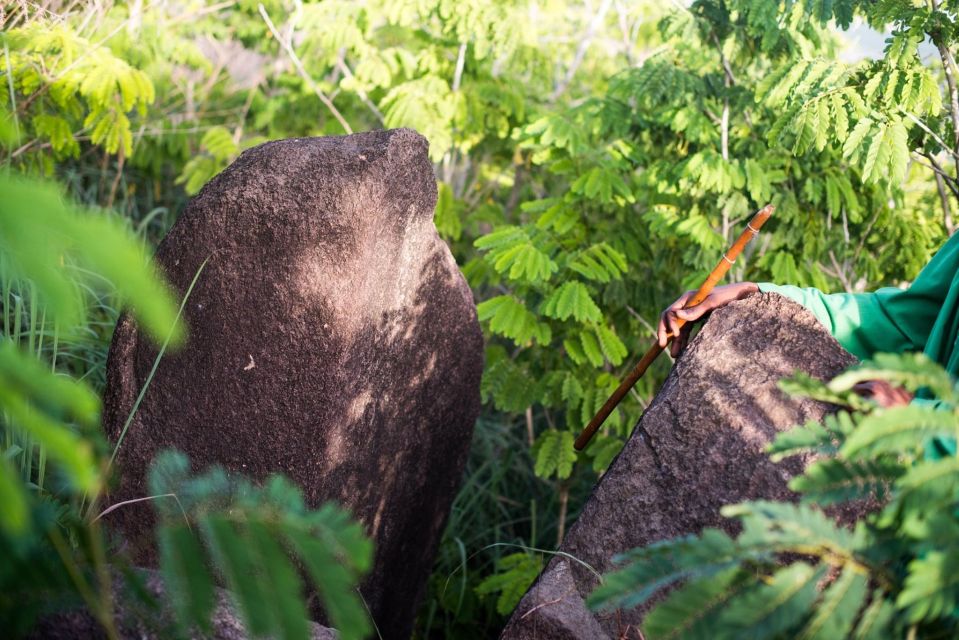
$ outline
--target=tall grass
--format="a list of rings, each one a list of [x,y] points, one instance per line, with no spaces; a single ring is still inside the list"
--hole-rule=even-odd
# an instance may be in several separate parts
[[[68,262],[64,265],[68,271],[83,303],[84,324],[64,330],[51,320],[31,283],[13,276],[0,255],[0,339],[9,341],[50,368],[52,372],[85,382],[100,394],[105,383],[107,352],[120,311],[117,292],[113,283],[102,275]],[[46,451],[21,430],[6,428],[8,417],[0,412],[1,455],[13,461],[27,485],[38,491],[56,490],[49,483]],[[155,208],[141,215],[141,203],[133,197],[117,202],[125,213],[102,210],[128,225],[148,246],[163,236],[172,220],[167,209]],[[83,188],[77,172],[68,172],[71,197],[89,209],[99,209],[100,193],[94,188]]]
[[[82,299],[87,302],[86,315],[88,320],[81,328],[64,331],[48,317],[46,310],[38,298],[36,289],[30,282],[13,277],[0,260],[0,339],[8,340],[46,366],[53,373],[87,381],[99,391],[103,385],[106,356],[113,327],[118,313],[113,298],[112,286],[104,280],[101,287],[93,287],[77,278],[74,284],[83,291]],[[13,462],[25,484],[33,490],[43,493],[56,493],[57,487],[47,472],[47,451],[24,430],[7,428],[9,417],[3,413],[0,418],[3,448],[0,454]],[[90,276],[85,270],[71,267]]]
[[[496,638],[508,618],[496,612],[495,597],[477,595],[476,588],[480,582],[495,572],[498,561],[505,556],[519,552],[542,556],[536,549],[554,550],[559,526],[560,492],[556,482],[546,481],[535,476],[533,461],[526,438],[526,422],[486,409],[477,423],[463,484],[454,502],[417,622],[414,638]],[[565,520],[573,522],[592,487],[594,476],[575,473],[569,484],[570,498]]]

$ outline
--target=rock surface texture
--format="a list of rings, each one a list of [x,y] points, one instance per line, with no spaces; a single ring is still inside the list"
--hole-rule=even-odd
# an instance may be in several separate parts
[[[775,434],[805,420],[821,418],[829,408],[821,403],[789,398],[777,388],[777,381],[800,370],[825,380],[855,362],[806,309],[776,294],[755,295],[715,312],[675,366],[658,395],[640,420],[629,441],[598,484],[559,549],[604,573],[612,568],[612,556],[635,547],[717,526],[733,532],[731,524],[718,514],[723,505],[756,498],[795,499],[786,482],[808,461],[796,457],[774,465],[762,450]],[[594,574],[578,563],[556,555],[516,608],[501,638],[508,639],[641,639],[638,629],[644,612],[638,609],[597,616],[586,608],[584,600],[598,583]]]
[[[483,343],[471,292],[432,223],[437,191],[424,137],[403,129],[336,137],[280,140],[250,149],[213,180],[190,203],[158,249],[157,260],[179,293],[184,293],[207,260],[185,307],[191,337],[184,349],[164,356],[119,450],[120,485],[111,497],[112,503],[149,495],[144,478],[151,458],[171,446],[185,452],[198,470],[214,462],[257,479],[282,472],[303,488],[310,505],[336,500],[364,523],[376,546],[373,571],[360,590],[384,638],[407,638],[463,468],[480,402]],[[104,420],[108,434],[116,441],[157,356],[156,348],[126,315],[118,324],[109,355]],[[150,507],[141,504],[122,507],[110,515],[141,560],[152,557]]]

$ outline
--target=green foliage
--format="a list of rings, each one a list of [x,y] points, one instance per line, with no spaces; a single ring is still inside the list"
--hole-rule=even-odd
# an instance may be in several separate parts
[[[560,320],[566,320],[571,316],[580,322],[587,323],[599,322],[602,317],[602,313],[590,295],[586,286],[579,282],[569,281],[560,286],[544,301],[542,309],[544,315]]]
[[[542,556],[519,552],[501,557],[496,564],[497,573],[491,575],[478,584],[475,590],[480,597],[498,593],[496,604],[496,610],[501,615],[509,615],[514,609],[543,568]]]
[[[131,110],[142,116],[155,98],[155,88],[149,76],[103,46],[96,46],[66,25],[52,26],[34,22],[5,33],[3,40],[5,51],[5,65],[14,87],[25,94],[46,91],[41,100],[44,107],[63,115],[39,114],[30,121],[39,140],[47,140],[57,157],[76,156],[80,151],[73,132],[81,126],[90,132],[91,143],[102,147],[108,153],[120,153],[129,157],[133,152]]]
[[[85,309],[84,290],[96,284],[92,274],[108,279],[124,303],[135,305],[139,319],[150,335],[182,341],[183,329],[175,326],[175,308],[169,294],[156,277],[139,242],[114,221],[101,214],[81,212],[64,203],[54,186],[39,182],[0,175],[0,274],[7,297],[18,283],[30,283],[25,289],[59,333],[68,335],[81,323]],[[88,435],[99,425],[99,400],[86,384],[59,375],[37,362],[34,354],[17,346],[11,326],[5,304],[4,327],[5,340],[0,345],[0,406],[6,453],[0,460],[0,493],[8,497],[11,508],[0,513],[0,527],[22,534],[28,523],[28,506],[21,481],[43,483],[43,474],[33,479],[33,457],[37,452],[44,464],[48,456],[64,473],[72,493],[97,492],[102,482],[92,443],[77,430],[82,429]],[[13,324],[20,324],[19,314]]]
[[[504,295],[488,299],[477,306],[478,315],[481,321],[489,320],[490,331],[511,339],[519,344],[529,344],[534,339],[543,344],[549,343],[551,336],[551,330],[548,324],[538,322],[535,315],[525,307],[521,301],[509,295]]]
[[[959,413],[925,404],[852,414],[840,413],[818,427],[813,423],[779,435],[770,448],[778,457],[813,450],[822,455],[789,485],[803,496],[800,504],[755,501],[724,507],[721,513],[742,523],[742,533],[735,539],[717,530],[706,530],[700,535],[666,541],[623,554],[624,567],[608,575],[589,601],[598,608],[630,607],[642,604],[667,586],[683,583],[649,614],[644,630],[648,637],[798,637],[803,638],[950,637],[959,632],[959,582],[957,572],[959,517],[959,460],[954,455],[940,458],[927,453],[928,435],[955,439],[959,433]],[[819,393],[837,393],[867,375],[899,381],[916,389],[934,380],[945,395],[938,399],[953,408],[959,394],[941,367],[918,355],[894,356],[887,354],[837,377],[830,385],[820,385]],[[820,507],[866,499],[883,505],[850,530],[838,525]]]
[[[577,106],[538,114],[514,133],[527,160],[534,194],[508,216],[501,213],[473,244],[480,251],[463,268],[481,299],[480,317],[491,338],[510,352],[515,376],[528,375],[539,381],[496,408],[519,412],[522,398],[551,417],[538,431],[579,431],[604,398],[597,369],[623,375],[630,355],[641,353],[658,311],[683,290],[698,286],[750,212],[772,201],[778,208],[761,258],[748,255],[733,270],[733,278],[776,281],[832,289],[867,289],[884,281],[913,277],[939,234],[924,215],[905,206],[907,185],[921,181],[910,168],[913,155],[927,151],[917,120],[942,134],[943,100],[935,69],[917,57],[919,38],[895,32],[883,61],[852,64],[839,61],[837,36],[823,28],[830,19],[847,26],[860,3],[771,3],[699,1],[666,13],[648,37],[656,53],[610,77],[606,90]],[[620,411],[634,417],[662,377],[654,368],[636,397],[627,398]],[[627,422],[619,415],[604,428],[603,437],[623,441]],[[609,461],[617,446],[609,443],[592,461]],[[537,470],[555,476],[557,467],[544,460]],[[580,388],[571,394],[568,378],[575,377]],[[496,361],[497,379],[508,367]],[[893,233],[903,241],[885,242]]]
[[[188,194],[195,194],[213,177],[229,164],[239,154],[240,148],[230,132],[225,127],[215,126],[208,130],[201,139],[200,146],[203,153],[193,158],[185,164],[182,174],[177,178],[177,183],[183,183]]]
[[[136,320],[154,337],[181,343],[185,337],[168,290],[157,277],[138,239],[106,215],[74,210],[47,184],[0,175],[0,276],[4,298],[3,339],[0,343],[0,426],[4,444],[0,461],[0,544],[5,556],[0,575],[0,626],[17,637],[29,632],[38,615],[84,604],[110,637],[117,637],[111,602],[114,597],[111,570],[124,570],[123,556],[106,561],[106,544],[94,510],[110,464],[98,433],[100,401],[84,381],[57,373],[56,366],[39,361],[48,321],[53,326],[54,358],[58,337],[71,335],[84,318],[88,295],[105,282],[111,285],[120,303],[132,305]],[[308,636],[307,612],[298,566],[304,565],[327,611],[344,638],[362,638],[371,630],[362,605],[353,589],[370,564],[371,548],[360,527],[334,506],[308,511],[298,490],[281,478],[271,478],[263,489],[243,480],[228,482],[222,469],[198,478],[188,478],[189,465],[184,457],[170,453],[157,459],[150,481],[154,501],[173,498],[174,510],[162,509],[157,541],[178,624],[185,635],[194,626],[208,630],[214,599],[214,568],[225,576],[252,635],[303,639]],[[29,295],[30,331],[22,331],[23,294]],[[59,477],[48,479],[47,460]]]
[[[157,280],[141,243],[119,224],[105,215],[81,211],[64,204],[58,190],[49,184],[29,180],[2,177],[0,183],[3,198],[0,207],[0,248],[5,276],[12,279],[29,278],[36,288],[40,301],[59,322],[68,327],[81,324],[83,308],[80,285],[84,283],[84,271],[95,273],[115,286],[123,302],[137,309],[145,329],[154,340],[162,340],[173,330],[173,344],[182,343],[183,329],[174,327],[176,312],[171,295]]]
[[[214,571],[223,575],[250,632],[261,637],[302,638],[308,635],[304,587],[297,568],[302,565],[340,637],[363,639],[371,630],[362,602],[354,589],[360,577],[371,567],[372,545],[359,526],[344,512],[331,504],[314,511],[306,508],[301,491],[279,475],[270,478],[260,488],[245,480],[229,480],[223,469],[213,467],[200,476],[191,477],[188,459],[176,452],[164,452],[154,460],[148,477],[151,495],[176,498],[154,501],[161,518],[157,533],[161,567],[184,633],[192,626],[208,630],[214,601],[213,591]]]
[[[770,142],[791,147],[794,154],[801,155],[810,150],[823,151],[828,145],[841,146],[843,157],[860,167],[863,180],[870,182],[890,181],[901,183],[911,156],[907,130],[922,119],[939,117],[942,109],[941,91],[931,69],[921,63],[917,50],[919,39],[913,36],[912,28],[894,33],[883,60],[857,69],[851,69],[833,60],[814,59],[801,61],[768,76],[763,82],[757,97],[770,107],[785,109],[769,133]]]
[[[955,45],[954,6],[904,2],[705,0],[689,3],[602,3],[417,0],[263,1],[273,32],[255,0],[234,3],[66,3],[61,7],[26,6],[4,23],[0,75],[6,98],[0,111],[0,136],[10,144],[3,161],[16,172],[57,176],[80,201],[114,209],[147,246],[162,237],[187,198],[245,149],[266,139],[333,134],[390,126],[412,126],[428,137],[439,185],[435,222],[473,288],[489,344],[482,386],[487,422],[518,433],[511,446],[533,463],[544,434],[576,434],[649,341],[658,312],[684,289],[697,286],[751,211],[772,201],[779,209],[758,243],[735,264],[730,277],[860,291],[912,279],[952,223],[957,178],[949,145],[956,131],[941,60],[919,53],[920,43]],[[5,334],[58,373],[102,385],[106,347],[121,300],[95,276],[79,285],[89,306],[82,331],[57,330],[22,280],[4,282]],[[564,479],[570,461],[540,464],[541,477],[510,476],[524,488],[501,492],[495,506],[538,500],[508,533],[517,544],[542,539],[546,509],[558,520],[577,506],[617,452],[668,369],[660,361],[626,399]],[[446,574],[433,581],[423,635],[485,637],[502,627],[491,598],[476,597],[473,586],[496,568],[486,553],[453,596],[442,591]],[[837,37],[827,25],[850,26],[855,14],[892,33],[882,60],[851,62],[840,57]],[[12,439],[2,451],[24,479],[50,484],[44,449]],[[453,530],[443,544],[448,557],[493,541]],[[803,434],[810,449],[835,452],[843,438]],[[850,392],[819,389],[856,410]],[[67,251],[65,263],[77,277],[82,256]],[[868,610],[879,624],[892,614],[882,604]],[[834,489],[874,485],[835,478]],[[506,529],[470,523],[493,537]],[[943,180],[945,204],[934,179],[936,167]]]
[[[541,477],[548,477],[554,474],[561,479],[568,478],[572,472],[573,466],[576,460],[576,454],[573,448],[573,434],[568,431],[561,432],[553,430],[549,430],[540,434],[533,449],[535,460],[535,474]]]

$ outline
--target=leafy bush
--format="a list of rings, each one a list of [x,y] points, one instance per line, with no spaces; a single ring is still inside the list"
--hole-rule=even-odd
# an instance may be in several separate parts
[[[65,473],[70,492],[95,494],[102,485],[102,473],[92,447],[73,426],[84,428],[89,436],[99,425],[99,400],[86,385],[45,368],[36,361],[36,351],[51,326],[55,332],[54,340],[76,331],[84,318],[84,288],[98,277],[114,284],[120,301],[135,308],[138,318],[152,338],[182,341],[183,329],[176,324],[177,314],[168,289],[157,279],[142,247],[127,231],[104,216],[80,211],[64,203],[54,186],[25,179],[0,175],[0,278],[5,284],[4,334],[9,338],[0,345],[0,409],[4,411],[5,454],[0,462],[0,491],[9,506],[0,513],[0,526],[12,533],[25,533],[28,524],[25,488],[21,480],[43,489],[43,477],[32,475],[34,455],[44,462],[48,455]],[[35,315],[40,311],[48,322],[34,323],[37,335],[29,337],[32,354],[16,347],[23,312]],[[28,294],[34,305],[15,304],[12,310],[7,306],[11,296]],[[16,462],[24,473],[20,481],[13,466]]]
[[[874,11],[864,3],[766,3],[702,0],[673,10],[658,21],[657,51],[640,65],[611,76],[607,89],[576,107],[540,115],[518,131],[519,145],[539,172],[540,196],[520,203],[521,215],[495,221],[493,229],[473,242],[480,255],[464,267],[475,289],[492,294],[479,304],[480,316],[493,341],[484,382],[485,398],[499,410],[518,413],[531,406],[542,412],[548,427],[537,430],[537,474],[563,480],[573,472],[572,452],[557,458],[557,444],[582,428],[616,386],[616,372],[652,337],[657,312],[681,291],[698,285],[750,212],[772,201],[778,209],[760,259],[734,267],[733,278],[769,279],[824,288],[862,289],[885,280],[912,276],[923,264],[938,234],[923,215],[897,206],[913,153],[948,154],[936,132],[948,126],[934,69],[921,63],[917,54],[920,32],[931,35],[935,22],[920,22],[918,8],[892,14],[897,26],[882,61],[847,64],[838,61],[838,39],[823,26],[831,17],[846,25],[849,11]],[[599,445],[584,452],[598,471],[604,469],[633,424],[624,416],[637,414],[665,373],[658,367],[606,422]],[[902,240],[886,244],[876,232],[882,227]]]
[[[686,637],[720,638],[765,637],[839,638],[956,637],[959,626],[959,457],[931,455],[932,439],[959,437],[959,388],[947,373],[923,355],[884,356],[839,376],[812,395],[863,405],[850,391],[860,381],[881,379],[935,395],[940,407],[927,403],[881,410],[843,412],[779,435],[769,449],[775,458],[810,452],[820,457],[789,485],[803,496],[799,504],[753,501],[725,507],[721,513],[742,523],[742,533],[734,539],[718,529],[707,529],[700,535],[669,540],[623,554],[624,567],[605,577],[605,583],[590,596],[590,604],[597,608],[632,607],[646,602],[665,587],[676,587],[645,619],[644,632],[651,638]],[[850,529],[840,526],[821,509],[827,505],[854,502],[882,505]]]
[[[170,2],[24,3],[0,14],[0,72],[14,145],[2,157],[5,168],[57,177],[80,202],[116,210],[115,219],[150,244],[164,235],[187,198],[247,147],[269,138],[336,134],[386,126],[412,126],[428,136],[440,189],[435,221],[473,287],[488,340],[484,419],[498,437],[510,429],[510,450],[529,467],[497,482],[477,516],[452,519],[424,610],[443,613],[441,633],[493,634],[499,627],[495,593],[451,604],[442,590],[456,558],[479,555],[456,593],[467,593],[497,570],[496,534],[530,547],[550,546],[617,452],[669,368],[663,358],[617,410],[586,452],[577,456],[567,445],[615,386],[633,354],[644,351],[659,309],[702,278],[749,211],[772,200],[778,214],[732,275],[856,292],[912,278],[955,222],[959,184],[954,162],[959,116],[950,97],[955,77],[956,3],[926,2],[700,0],[691,3],[633,2],[509,2],[501,0],[336,1],[242,0],[231,3]],[[5,280],[5,334],[54,370],[84,379],[95,392],[102,385],[106,347],[121,302],[100,279],[82,283],[91,308],[83,327],[69,335],[55,329],[20,281]],[[846,29],[856,16],[892,35],[881,60],[847,61],[832,25]],[[48,481],[45,451],[7,450],[17,469],[44,486]]]
[[[194,626],[209,632],[213,600],[214,566],[225,579],[252,635],[259,637],[290,638],[309,638],[308,616],[298,567],[303,566],[339,636],[346,638],[364,638],[372,630],[355,586],[372,562],[372,546],[361,526],[351,521],[348,514],[330,503],[318,510],[307,510],[300,490],[281,476],[272,476],[259,487],[242,478],[230,479],[222,468],[209,468],[202,476],[190,477],[187,457],[175,452],[161,453],[152,465],[149,482],[151,495],[173,498],[154,502],[162,518],[157,533],[163,574],[184,632]]]

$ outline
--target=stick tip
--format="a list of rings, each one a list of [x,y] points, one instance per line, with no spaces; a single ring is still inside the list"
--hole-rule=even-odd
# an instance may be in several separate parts
[[[756,213],[749,224],[752,227],[757,230],[768,220],[776,209],[775,205],[770,203],[765,206]]]

